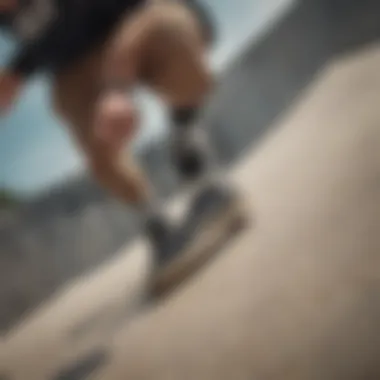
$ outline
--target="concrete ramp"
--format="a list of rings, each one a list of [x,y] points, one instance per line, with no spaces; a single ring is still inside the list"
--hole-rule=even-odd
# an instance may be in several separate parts
[[[118,380],[125,379],[153,380],[182,379],[213,380],[234,379],[374,379],[380,376],[378,357],[380,350],[380,130],[380,74],[380,49],[376,47],[355,56],[335,62],[323,71],[301,100],[257,153],[249,157],[234,175],[251,199],[251,211],[256,214],[257,224],[223,254],[213,266],[206,269],[190,284],[167,301],[128,326],[116,336],[112,344],[112,360],[93,378]]]
[[[150,259],[144,246],[139,242],[131,247],[131,253],[122,253],[106,266],[70,284],[52,299],[25,319],[22,323],[8,333],[4,340],[4,344],[0,348],[0,372],[11,373],[17,378],[24,379],[46,379],[61,366],[71,362],[82,355],[86,355],[99,346],[103,346],[105,342],[118,326],[131,316],[144,298],[150,266]]]
[[[76,379],[141,380],[194,379],[200,380],[303,379],[374,379],[380,376],[378,357],[380,350],[380,83],[380,47],[374,47],[333,63],[321,72],[296,105],[269,134],[258,150],[251,152],[231,174],[249,200],[248,207],[255,219],[255,224],[222,252],[219,257],[168,299],[135,317],[114,321],[110,330],[92,329],[84,321],[92,320],[96,326],[105,326],[88,317],[96,311],[107,310],[105,319],[135,310],[144,293],[149,262],[139,242],[128,255],[122,255],[107,267],[72,287],[8,335],[0,347],[1,373],[14,380]],[[108,355],[89,378],[86,371],[76,376],[69,365],[100,348]]]

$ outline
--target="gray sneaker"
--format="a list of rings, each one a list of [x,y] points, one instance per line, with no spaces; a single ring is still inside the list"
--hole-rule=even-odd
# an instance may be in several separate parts
[[[184,222],[172,235],[169,244],[166,248],[171,254],[157,274],[155,281],[156,292],[162,293],[179,283],[195,270],[210,257],[212,256],[216,248],[229,238],[233,233],[241,228],[245,221],[244,213],[242,211],[240,199],[237,193],[228,188],[215,185],[212,185],[205,188],[194,198]]]
[[[160,215],[152,215],[146,222],[145,227],[146,235],[149,241],[154,257],[156,267],[160,267],[171,261],[176,255],[179,247],[178,239],[175,239],[176,236],[174,227],[163,217]]]
[[[187,219],[183,226],[182,234],[195,241],[200,236],[219,228],[221,233],[229,228],[234,229],[239,227],[244,222],[245,216],[243,211],[241,199],[238,193],[230,187],[216,184],[211,184],[202,189],[194,198],[187,215]]]

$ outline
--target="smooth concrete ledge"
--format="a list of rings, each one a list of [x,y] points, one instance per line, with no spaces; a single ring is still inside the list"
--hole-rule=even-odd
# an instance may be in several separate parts
[[[39,310],[8,336],[0,348],[1,372],[15,380],[47,380],[53,378],[60,368],[91,348],[106,343],[111,353],[111,359],[93,376],[97,380],[137,379],[142,380],[192,379],[209,380],[266,378],[277,379],[359,379],[380,377],[380,367],[377,357],[380,347],[380,233],[380,109],[379,105],[380,83],[380,49],[376,46],[355,56],[332,63],[317,79],[256,152],[251,153],[231,175],[247,195],[251,212],[257,223],[221,254],[216,261],[167,300],[120,327],[117,331],[73,336],[69,334],[97,311],[108,309],[107,317],[135,308],[144,295],[150,260],[141,242],[107,266],[64,291],[62,295]]]
[[[24,375],[29,379],[43,379],[63,363],[69,363],[78,356],[84,355],[95,347],[102,345],[112,336],[120,325],[133,318],[140,309],[144,307],[149,285],[150,275],[153,268],[153,258],[144,240],[138,239],[133,244],[122,250],[109,262],[67,284],[50,300],[25,317],[22,322],[9,331],[3,339],[4,343],[0,347],[0,374],[10,366],[16,368],[16,374],[21,369],[21,379]],[[178,217],[183,213],[186,197],[189,195],[184,193],[175,198],[168,206],[168,212],[174,218]]]
[[[380,323],[380,111],[379,103],[380,85],[380,48],[374,48],[351,58],[335,62],[323,72],[262,148],[234,173],[238,182],[252,198],[252,209],[257,219],[256,228],[247,233],[186,287],[165,303],[136,320],[117,335],[112,345],[113,360],[93,378],[98,379],[195,379],[199,380],[244,379],[358,379],[379,377]]]

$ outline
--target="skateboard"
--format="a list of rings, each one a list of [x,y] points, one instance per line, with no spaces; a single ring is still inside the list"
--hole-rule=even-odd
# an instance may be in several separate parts
[[[203,205],[192,207],[185,217],[185,221],[179,229],[179,233],[184,235],[183,239],[189,238],[187,242],[175,258],[170,261],[167,265],[157,270],[153,275],[150,291],[152,297],[156,299],[167,296],[190,278],[200,270],[226,246],[230,242],[240,234],[248,225],[250,220],[246,212],[245,203],[243,197],[234,189],[233,198],[228,202],[217,207],[206,215],[206,208],[216,196],[211,196]]]

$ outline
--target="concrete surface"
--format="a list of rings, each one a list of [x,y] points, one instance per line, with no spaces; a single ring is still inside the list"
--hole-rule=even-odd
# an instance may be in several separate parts
[[[300,0],[294,2],[281,19],[276,19],[261,37],[242,56],[238,58],[223,77],[221,86],[209,116],[214,138],[222,159],[228,165],[243,157],[262,134],[275,122],[282,118],[284,112],[302,95],[302,91],[325,64],[333,58],[380,38],[380,25],[378,17],[380,6],[379,0]],[[20,222],[9,229],[0,229],[0,250],[6,250],[0,257],[0,335],[21,321],[43,301],[55,296],[57,290],[77,276],[91,271],[96,267],[106,263],[136,229],[134,218],[119,205],[102,198],[98,188],[87,181],[79,180],[47,198],[41,199],[41,204],[27,217],[23,212],[19,217]],[[147,150],[143,162],[160,193],[170,197],[178,190],[173,172],[169,166],[168,149],[163,140]]]
[[[145,291],[150,259],[142,243],[138,241],[127,254],[122,251],[110,263],[67,287],[0,339],[0,380],[87,379],[88,368],[71,368],[81,361],[99,364],[94,379],[253,379],[378,379],[380,372],[377,362],[379,349],[379,305],[380,187],[380,106],[380,49],[377,45],[347,57],[338,54],[347,54],[380,36],[377,12],[379,2],[372,0],[307,0],[236,66],[217,104],[225,106],[220,121],[228,126],[238,119],[238,133],[232,128],[222,127],[224,139],[232,144],[230,157],[235,159],[242,146],[235,139],[246,139],[247,145],[277,119],[276,127],[257,151],[248,150],[242,161],[231,174],[244,191],[257,222],[253,228],[224,250],[216,262],[203,270],[197,278],[167,301],[150,309],[139,310]],[[243,100],[238,106],[230,101],[238,95]],[[335,56],[340,58],[326,67],[324,63]],[[182,203],[180,198],[174,208],[174,213]],[[301,91],[309,83],[307,92]],[[317,74],[315,81],[308,83]]]
[[[257,151],[251,152],[231,174],[248,198],[251,212],[256,217],[256,224],[224,251],[212,265],[205,268],[190,283],[164,302],[148,309],[107,335],[90,335],[74,344],[67,335],[57,336],[63,325],[73,327],[87,304],[95,305],[105,289],[118,289],[114,281],[121,281],[124,262],[122,256],[104,271],[94,275],[92,284],[82,292],[68,293],[41,312],[10,335],[1,347],[4,372],[16,380],[57,379],[69,363],[102,344],[109,355],[93,375],[95,380],[140,379],[195,379],[199,380],[228,379],[374,379],[379,377],[380,323],[380,233],[380,109],[378,102],[380,91],[380,46],[373,46],[350,57],[339,59],[323,70],[297,103],[267,136]],[[145,265],[141,255],[136,253],[134,274]],[[142,284],[141,276],[137,275],[135,284]],[[120,309],[121,291],[116,296]],[[132,282],[123,286],[130,289]]]
[[[321,74],[304,98],[280,124],[269,140],[238,169],[234,176],[251,199],[251,212],[257,216],[257,225],[223,253],[213,266],[209,267],[170,300],[150,311],[118,333],[111,346],[113,358],[94,378],[118,380],[125,379],[153,380],[182,379],[212,380],[231,379],[379,379],[380,325],[380,110],[378,101],[380,92],[380,46],[354,57],[336,62]]]

